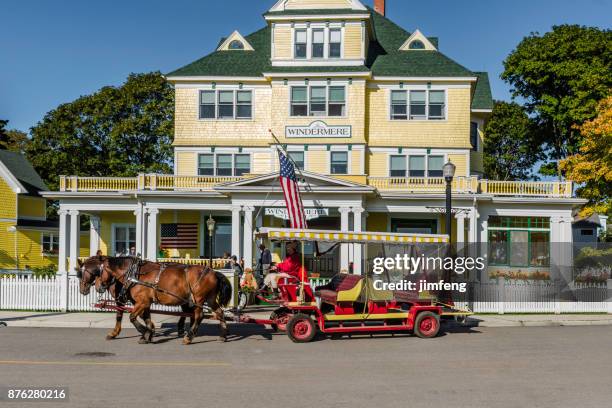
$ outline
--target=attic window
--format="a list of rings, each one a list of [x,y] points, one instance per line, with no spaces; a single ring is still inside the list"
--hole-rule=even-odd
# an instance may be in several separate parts
[[[425,46],[423,42],[419,40],[413,40],[409,45],[409,49],[414,50],[421,50],[425,49]]]
[[[244,50],[244,45],[241,41],[237,40],[232,40],[234,41],[231,41],[228,48],[231,50]]]

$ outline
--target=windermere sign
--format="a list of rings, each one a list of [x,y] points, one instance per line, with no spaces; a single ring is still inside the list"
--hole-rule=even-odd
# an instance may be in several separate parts
[[[305,215],[307,220],[314,219],[318,218],[322,216],[329,216],[329,209],[325,208],[305,208]],[[286,208],[265,208],[265,215],[273,216],[273,217],[281,219],[288,220],[289,216]]]
[[[350,125],[331,126],[322,121],[315,121],[307,126],[286,126],[286,138],[350,138],[352,135],[352,129]]]

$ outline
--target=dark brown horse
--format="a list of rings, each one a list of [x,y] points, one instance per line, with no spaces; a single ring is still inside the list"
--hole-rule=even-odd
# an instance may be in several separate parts
[[[115,280],[110,281],[108,286],[104,286],[100,284],[100,277],[102,273],[102,267],[103,263],[101,257],[92,257],[82,262],[79,258],[78,262],[77,275],[80,281],[79,288],[81,294],[87,296],[90,292],[91,288],[94,284],[98,293],[102,294],[107,291],[116,302],[117,306],[124,307],[125,303],[118,299],[120,293],[122,288],[122,284]],[[116,315],[116,321],[114,329],[106,335],[106,339],[109,340],[115,339],[120,333],[122,328],[122,319],[124,314],[124,310],[117,310]],[[155,326],[151,319],[150,311],[148,310],[143,313],[142,317],[146,325],[154,330]],[[181,328],[179,324],[179,333]]]
[[[232,288],[230,282],[220,273],[208,267],[171,264],[173,265],[162,265],[150,262],[141,262],[133,258],[119,258],[101,257],[97,259],[101,262],[99,276],[101,287],[109,287],[113,279],[123,285],[129,285],[129,295],[135,306],[130,315],[130,320],[142,335],[139,342],[143,344],[151,341],[155,331],[148,325],[144,327],[136,318],[145,316],[153,303],[171,306],[186,306],[193,310],[194,316],[191,326],[185,336],[183,343],[190,344],[195,336],[204,317],[204,308],[208,307],[213,311],[214,317],[221,322],[221,339],[225,341],[227,336],[227,329],[223,309],[228,303],[232,295]],[[132,271],[136,283],[128,281],[128,271]]]

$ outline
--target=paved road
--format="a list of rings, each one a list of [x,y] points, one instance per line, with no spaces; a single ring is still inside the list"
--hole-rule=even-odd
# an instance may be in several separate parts
[[[207,326],[192,346],[184,346],[176,338],[162,335],[170,329],[161,329],[155,345],[138,345],[135,330],[126,330],[120,340],[104,341],[105,329],[0,328],[0,386],[32,386],[69,385],[71,395],[70,406],[89,407],[318,407],[513,407],[612,407],[612,326],[504,328],[457,328],[436,339],[424,340],[409,336],[360,337],[338,340],[326,339],[308,344],[294,344],[284,335],[277,335],[253,326],[231,326],[233,335],[227,344],[216,341],[216,326]],[[56,405],[35,403],[29,405],[50,407]],[[29,406],[6,402],[4,406]]]

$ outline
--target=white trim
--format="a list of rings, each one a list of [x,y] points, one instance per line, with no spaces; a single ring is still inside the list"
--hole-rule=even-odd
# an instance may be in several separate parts
[[[406,82],[411,81],[417,81],[430,82],[437,81],[460,82],[476,82],[478,77],[427,77],[389,76],[373,76],[372,79],[374,81],[402,81]]]
[[[217,149],[213,152],[209,150],[210,151],[202,151],[196,153],[195,167],[193,175],[199,176],[199,155],[213,155],[213,165],[214,175],[203,175],[203,177],[241,177],[235,175],[236,167],[236,163],[235,163],[237,155],[249,155],[249,170],[247,174],[251,173],[253,168],[253,155],[249,152],[240,152],[238,148],[224,148],[228,151],[224,151],[222,147],[221,149]],[[232,158],[232,175],[225,176],[221,176],[217,175],[218,166],[217,165],[217,155],[230,155]]]
[[[286,4],[288,0],[279,0],[267,11],[270,12],[277,12],[284,11],[286,8]],[[351,3],[351,8],[354,10],[361,10],[366,11],[367,9],[362,3],[361,1],[357,0],[348,0],[346,1]]]
[[[492,113],[493,110],[491,109],[471,109],[471,112],[474,113]]]
[[[434,50],[438,50],[425,35],[417,28],[408,38],[402,45],[399,49],[401,51],[413,51]],[[424,44],[425,48],[422,50],[414,50],[409,48],[409,46],[414,40],[419,40]]]
[[[331,119],[347,119],[349,110],[349,86],[347,82],[335,83],[332,80],[328,85],[327,81],[314,81],[307,84],[301,83],[288,83],[289,89],[288,111],[290,119],[295,119],[306,118],[313,121]],[[344,111],[344,115],[334,116],[329,116],[329,107],[330,103],[329,96],[329,87],[343,87],[345,92],[345,99],[344,103],[345,107]],[[326,108],[325,115],[317,116],[310,115],[311,111],[311,87],[326,87]],[[307,99],[306,103],[307,111],[307,115],[303,116],[295,116],[291,114],[292,100],[292,89],[295,87],[305,87],[307,91]]]
[[[224,42],[217,48],[217,51],[254,51],[254,49],[250,43],[236,30],[226,38]],[[229,44],[236,40],[243,44],[244,48],[243,50],[235,50],[229,49]]]
[[[269,78],[277,77],[296,78],[321,77],[346,77],[350,78],[357,77],[370,77],[372,72],[304,72],[300,73],[290,72],[278,72],[276,73],[264,72],[263,75]]]
[[[337,58],[329,59],[296,59],[292,60],[280,59],[272,60],[272,66],[281,67],[297,67],[330,66],[360,66],[364,65],[364,59],[341,59]]]
[[[424,87],[426,88],[420,87],[409,86],[411,87],[398,88],[400,87],[393,88],[389,88],[387,97],[388,101],[387,103],[388,111],[387,120],[390,122],[411,122],[444,123],[448,122],[448,105],[449,101],[448,94],[448,89],[444,87]],[[410,109],[410,91],[420,91],[425,92],[426,99],[425,102],[425,118],[419,119],[412,119]],[[444,91],[444,117],[440,119],[434,118],[430,119],[429,109],[430,91]],[[392,116],[392,93],[395,91],[406,92],[407,119],[394,119]]]
[[[292,14],[290,15],[280,15],[272,16],[268,15],[264,16],[266,21],[281,21],[304,20],[310,20],[314,21],[339,19],[342,20],[364,20],[362,19],[370,20],[370,14],[324,14],[320,15],[304,14]]]
[[[433,155],[433,153],[444,154],[452,154],[465,153],[469,154],[469,148],[451,148],[447,147],[443,148],[426,148],[398,147],[372,147],[368,146],[369,152],[378,153],[387,153],[397,155],[401,153],[398,153],[399,148],[402,148],[402,154],[427,154],[427,150],[430,150]]]
[[[242,81],[244,82],[251,81],[266,81],[266,79],[259,76],[255,77],[225,76],[166,76],[166,81],[173,82],[184,81],[188,82],[207,81],[205,82],[214,81],[238,82]]]
[[[0,174],[5,180],[14,193],[19,194],[25,193],[27,191],[14,175],[10,171],[0,160]]]
[[[429,173],[429,157],[434,157],[443,156],[443,164],[448,162],[448,153],[444,152],[434,152],[431,148],[428,154],[426,150],[422,153],[408,153],[402,149],[402,153],[388,154],[387,161],[387,171],[388,177],[420,177],[418,176],[410,176],[409,173],[410,169],[409,164],[409,160],[410,156],[419,157],[417,156],[424,157],[424,165],[425,165],[423,178],[431,178],[428,173]],[[405,176],[391,176],[391,157],[404,157],[405,161]]]
[[[229,85],[229,84],[222,86],[213,88],[211,83],[210,87],[203,87],[198,90],[197,95],[197,120],[207,122],[226,122],[230,121],[241,122],[251,122],[255,121],[255,92],[253,88],[243,86],[242,89],[236,84]],[[203,92],[215,92],[215,118],[203,118],[200,116],[201,96]],[[233,118],[219,118],[219,108],[220,107],[219,98],[220,92],[225,91],[233,91]],[[238,107],[237,96],[238,92],[251,92],[251,117],[237,117]]]

